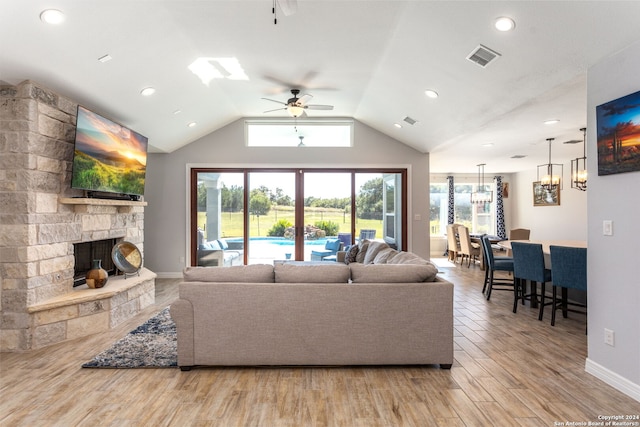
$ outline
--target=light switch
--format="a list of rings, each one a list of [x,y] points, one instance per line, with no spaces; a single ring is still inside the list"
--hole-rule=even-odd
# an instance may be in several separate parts
[[[613,224],[612,220],[603,220],[603,235],[608,236],[612,236],[613,234]]]

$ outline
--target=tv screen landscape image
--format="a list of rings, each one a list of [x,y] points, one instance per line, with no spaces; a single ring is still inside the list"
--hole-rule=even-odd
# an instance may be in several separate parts
[[[73,165],[71,187],[91,191],[140,196],[144,194],[148,139],[134,131],[101,116],[83,107],[78,106]]]

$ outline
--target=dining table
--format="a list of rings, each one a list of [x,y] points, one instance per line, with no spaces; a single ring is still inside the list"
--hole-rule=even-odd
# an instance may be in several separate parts
[[[551,268],[550,253],[550,246],[561,246],[579,248],[587,248],[587,242],[583,240],[506,240],[498,242],[497,241],[497,245],[502,248],[507,250],[511,250],[511,242],[519,242],[537,244],[541,244],[545,260],[545,264],[546,268]]]

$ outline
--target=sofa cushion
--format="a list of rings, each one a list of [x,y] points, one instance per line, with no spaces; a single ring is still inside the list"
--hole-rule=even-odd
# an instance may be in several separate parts
[[[438,271],[435,265],[431,264],[425,264],[421,265],[417,264],[402,265],[398,264],[359,264],[355,263],[350,265],[352,283],[402,283],[425,282],[433,282]]]
[[[219,244],[221,249],[224,250],[230,249],[229,248],[229,246],[226,240],[224,239],[217,239],[218,244]]]
[[[386,242],[371,241],[367,249],[366,254],[363,260],[363,264],[369,264],[373,263],[376,256],[380,251],[384,249],[389,248],[389,246]]]
[[[359,263],[363,263],[370,243],[372,243],[367,239],[363,240],[358,243],[359,249],[358,253],[357,253],[355,262]]]
[[[183,270],[184,282],[191,282],[195,281],[202,282],[230,282],[253,283],[274,283],[274,270],[273,266],[266,264],[254,264],[252,265],[245,265],[222,267],[188,267]]]
[[[378,252],[374,260],[373,259],[373,264],[385,264],[396,255],[400,252],[390,247],[382,249]]]
[[[350,264],[348,263],[356,262],[358,251],[359,253],[359,245],[355,244],[355,245],[350,246],[347,251],[344,260],[345,264]]]
[[[283,263],[274,265],[275,283],[348,283],[350,275],[349,267],[345,264],[334,263],[330,263],[306,265],[298,265],[291,263]]]

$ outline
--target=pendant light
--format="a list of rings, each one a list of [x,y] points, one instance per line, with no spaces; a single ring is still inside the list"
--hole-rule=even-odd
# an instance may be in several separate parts
[[[487,191],[484,181],[484,168],[485,164],[478,164],[478,182],[477,191],[471,193],[471,203],[476,204],[480,204],[491,203],[493,199],[493,191]]]
[[[578,190],[585,191],[587,190],[587,175],[586,152],[586,128],[579,129],[583,132],[583,156],[575,159],[571,161],[571,188],[574,188]]]
[[[540,165],[537,168],[537,180],[540,181],[542,187],[548,191],[552,191],[558,188],[562,189],[563,164],[555,164],[551,163],[551,143],[556,138],[547,138],[549,150],[548,164]],[[542,179],[540,176],[541,169],[542,167]]]

